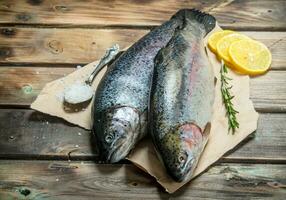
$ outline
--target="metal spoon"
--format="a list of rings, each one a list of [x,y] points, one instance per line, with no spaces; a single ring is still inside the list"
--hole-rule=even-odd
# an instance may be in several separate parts
[[[65,88],[64,94],[64,98],[65,102],[72,104],[77,104],[85,102],[89,100],[93,97],[94,91],[92,87],[91,86],[93,81],[96,76],[101,70],[104,67],[112,60],[116,57],[115,56],[119,53],[119,46],[120,45],[116,44],[112,46],[112,47],[108,49],[97,65],[96,65],[94,70],[87,79],[84,83],[77,82],[72,85],[66,89]]]

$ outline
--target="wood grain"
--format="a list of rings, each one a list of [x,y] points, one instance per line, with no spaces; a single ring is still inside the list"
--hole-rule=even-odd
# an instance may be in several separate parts
[[[252,0],[226,0],[215,1],[213,0],[202,1],[196,0],[189,1],[179,0],[145,0],[127,1],[121,0],[113,1],[91,0],[83,2],[75,0],[67,2],[63,2],[59,0],[50,1],[34,0],[23,1],[9,0],[3,0],[0,4],[0,23],[5,24],[22,24],[64,26],[82,26],[86,25],[91,26],[152,26],[157,25],[168,19],[178,10],[184,8],[195,8],[207,11],[214,15],[223,26],[231,28],[248,30],[252,29],[273,30],[285,30],[286,24],[284,17],[286,6],[285,1],[277,0],[262,0],[258,1]]]
[[[60,68],[56,67],[52,68],[46,67],[16,67],[2,66],[0,69],[0,105],[6,105],[28,107],[40,92],[46,83],[64,76],[77,69],[75,68]],[[269,71],[268,73],[262,76],[250,79],[251,99],[253,100],[255,108],[259,111],[266,112],[286,112],[286,71]]]
[[[96,146],[94,142],[93,136],[90,132],[76,126],[70,124],[61,119],[30,110],[17,110],[1,109],[0,116],[0,132],[1,144],[0,157],[4,158],[35,159],[66,159],[64,160],[73,159],[91,159],[91,157],[96,157],[97,154],[95,149],[92,148]]]
[[[269,71],[268,73],[262,76],[257,77],[253,78],[250,79],[250,97],[254,103],[254,106],[256,110],[263,112],[273,112],[271,111],[280,112],[286,112],[286,71]]]
[[[283,199],[286,194],[285,186],[286,182],[285,165],[279,165],[255,164],[250,165],[238,164],[224,164],[212,167],[205,173],[173,194],[168,194],[161,189],[153,178],[148,176],[133,165],[102,165],[89,162],[79,163],[81,162],[30,161],[8,161],[4,160],[0,162],[0,183],[1,187],[0,192],[0,198],[4,200],[9,199],[20,199],[18,198],[39,199],[45,198],[52,199],[66,199],[70,200],[77,199],[161,199],[169,198],[188,199],[192,198],[199,199],[228,199],[235,197],[238,199]]]
[[[108,47],[115,43],[118,43],[122,49],[131,45],[148,32],[148,30],[128,29],[85,29],[79,28],[67,29],[39,28],[4,28],[0,28],[0,63],[5,64],[14,63],[18,64],[27,63],[49,63],[51,67],[55,64],[67,64],[88,63],[93,61],[102,57]],[[241,32],[266,44],[270,49],[273,55],[272,69],[286,69],[286,63],[284,56],[286,53],[286,32]]]
[[[58,118],[52,117],[35,111],[22,109],[0,109],[0,158],[41,159],[78,159],[82,160],[87,159],[96,159],[98,154],[96,150],[95,140],[92,134],[88,131],[69,124]],[[242,161],[251,162],[282,162],[286,160],[286,113],[280,114],[270,114],[261,114],[258,123],[258,128],[253,139],[248,138],[231,153],[228,153],[223,159],[224,162],[233,162],[235,159],[237,163]]]
[[[27,106],[35,99],[47,82],[49,82],[53,80],[58,79],[75,70],[75,68],[57,68],[25,67],[0,67],[0,101],[5,105],[23,105]]]
[[[53,63],[62,63],[66,64],[87,63],[91,62],[102,57],[107,49],[116,43],[123,49],[139,39],[148,31],[144,30],[122,29],[110,30],[112,29],[51,29],[53,28],[46,29],[24,28],[0,28],[0,53],[0,63]]]

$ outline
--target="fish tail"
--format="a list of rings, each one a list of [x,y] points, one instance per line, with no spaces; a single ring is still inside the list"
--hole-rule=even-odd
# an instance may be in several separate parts
[[[182,28],[186,27],[186,25],[189,21],[193,21],[194,19],[197,23],[198,22],[204,26],[207,35],[216,25],[216,21],[215,17],[207,13],[200,11],[196,9],[181,9],[172,17],[174,18],[178,18],[178,19],[183,21],[183,27],[180,28]]]

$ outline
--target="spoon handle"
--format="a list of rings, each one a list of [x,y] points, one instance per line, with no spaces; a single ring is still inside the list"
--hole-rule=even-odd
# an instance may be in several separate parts
[[[119,46],[120,45],[116,44],[111,47],[112,48],[107,49],[107,50],[105,54],[100,60],[98,64],[96,65],[94,70],[85,82],[86,84],[91,85],[93,81],[96,76],[101,70],[102,68],[108,64],[111,60],[115,58],[115,57],[119,52]]]

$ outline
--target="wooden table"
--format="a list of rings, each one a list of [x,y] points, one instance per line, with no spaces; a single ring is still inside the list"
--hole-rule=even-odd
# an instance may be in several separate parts
[[[45,197],[49,199],[97,199],[104,198],[155,199],[177,197],[181,199],[250,199],[286,199],[286,31],[286,1],[280,0],[241,1],[235,0],[208,1],[142,0],[131,1],[123,0],[66,1],[54,0],[29,0],[25,1],[4,0],[0,2],[0,153],[0,199],[41,199]],[[155,26],[166,20],[179,9],[194,7],[208,11],[218,19],[222,27],[239,31],[266,44],[273,54],[272,69],[265,75],[251,79],[251,98],[260,115],[257,132],[232,151],[227,154],[205,173],[172,195],[167,194],[153,179],[129,163],[109,165],[98,164],[95,162],[97,155],[93,148],[93,139],[89,131],[70,125],[62,120],[39,113],[29,109],[29,105],[36,97],[47,82],[54,80],[74,71],[78,64],[83,65],[99,58],[109,46],[116,42],[125,47],[133,43]]]

